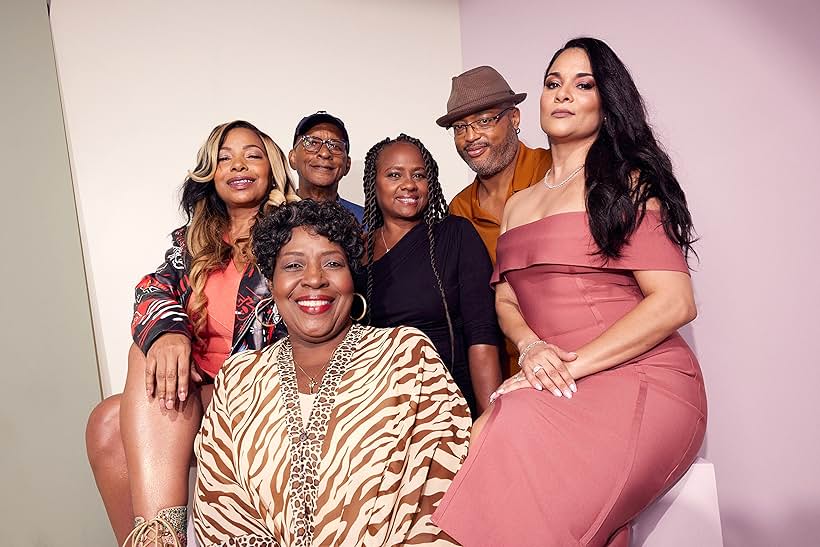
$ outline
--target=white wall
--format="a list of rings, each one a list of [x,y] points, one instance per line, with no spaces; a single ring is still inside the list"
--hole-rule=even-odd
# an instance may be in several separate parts
[[[7,159],[0,222],[5,259],[0,267],[0,284],[4,289],[0,317],[0,342],[4,392],[0,402],[0,469],[4,472],[0,489],[0,543],[4,546],[59,546],[63,547],[111,545],[113,538],[85,456],[84,433],[86,418],[100,396],[89,306],[54,55],[45,0],[4,0],[0,5],[0,118],[0,148]]]
[[[461,188],[469,176],[466,167],[453,150],[450,137],[433,123],[445,110],[451,77],[462,70],[457,0],[264,2],[200,0],[120,2],[97,0],[53,1],[51,17],[87,264],[105,394],[121,391],[124,382],[134,284],[160,263],[172,229],[180,225],[178,190],[187,170],[193,167],[196,151],[214,125],[239,117],[253,122],[289,150],[295,126],[302,116],[323,108],[341,117],[349,128],[354,166],[341,185],[341,194],[361,203],[362,157],[373,143],[403,131],[420,138],[437,158],[448,198]]]
[[[531,93],[522,109],[523,137],[533,144],[546,145],[538,123],[538,102],[546,62],[567,39],[583,34],[604,38],[629,66],[649,106],[652,122],[670,152],[690,203],[696,227],[702,238],[696,247],[702,259],[693,275],[700,315],[686,335],[694,342],[706,379],[710,411],[705,454],[715,465],[726,546],[754,547],[817,545],[820,534],[820,438],[818,434],[820,366],[816,343],[820,332],[820,285],[817,280],[820,233],[817,209],[820,198],[816,157],[820,122],[820,5],[815,0],[658,2],[643,0],[620,2],[572,2],[507,0],[502,16],[493,0],[473,0],[461,2],[464,67],[491,63],[507,76],[514,89]]]

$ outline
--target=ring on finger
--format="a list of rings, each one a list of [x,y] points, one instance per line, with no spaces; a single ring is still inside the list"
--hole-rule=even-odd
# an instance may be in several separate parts
[[[543,370],[543,366],[539,365],[537,365],[533,368],[532,373],[535,374],[540,371]]]

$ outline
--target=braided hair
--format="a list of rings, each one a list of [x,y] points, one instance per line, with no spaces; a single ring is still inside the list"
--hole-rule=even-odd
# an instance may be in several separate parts
[[[448,214],[446,202],[438,177],[438,166],[432,155],[420,140],[402,133],[394,139],[387,138],[374,145],[366,154],[363,182],[365,199],[365,210],[363,220],[366,237],[367,300],[371,302],[374,284],[372,266],[374,257],[375,231],[384,225],[384,218],[376,197],[376,163],[381,152],[390,145],[402,142],[411,144],[418,149],[424,162],[428,183],[428,203],[423,213],[423,221],[426,227],[431,266],[441,298],[448,327],[452,362],[455,352],[455,341],[453,324],[442,279],[437,265],[433,227],[444,219]],[[369,324],[371,320],[369,307],[366,320]]]

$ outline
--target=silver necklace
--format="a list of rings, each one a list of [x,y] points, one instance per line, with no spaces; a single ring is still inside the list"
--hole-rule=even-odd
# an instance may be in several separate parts
[[[582,165],[577,168],[567,177],[558,184],[556,185],[550,185],[547,181],[549,176],[552,171],[552,168],[548,169],[542,182],[549,189],[555,189],[559,188],[563,186],[570,181],[583,169],[584,165]]]

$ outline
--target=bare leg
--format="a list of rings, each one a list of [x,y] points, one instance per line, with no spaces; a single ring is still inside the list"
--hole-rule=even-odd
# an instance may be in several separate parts
[[[194,438],[201,424],[202,407],[198,390],[193,389],[185,403],[178,403],[174,409],[168,410],[155,398],[147,398],[145,391],[145,357],[139,348],[132,344],[128,360],[128,372],[125,389],[121,399],[120,422],[125,453],[127,459],[132,503],[134,515],[152,519],[161,510],[171,507],[188,505],[188,471],[192,459]]]
[[[126,461],[125,452],[120,431],[120,403],[121,395],[115,395],[106,399],[96,406],[89,417],[86,432],[86,447],[90,465],[118,544],[122,544],[133,526],[133,514]]]

